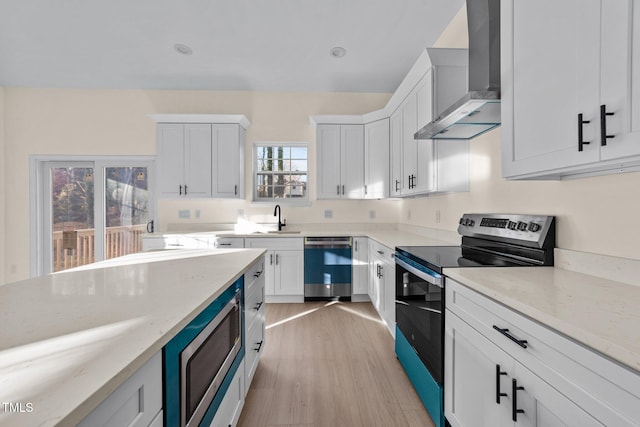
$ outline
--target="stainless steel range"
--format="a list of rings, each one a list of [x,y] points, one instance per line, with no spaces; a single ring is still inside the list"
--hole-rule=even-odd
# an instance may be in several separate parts
[[[550,216],[511,214],[465,214],[459,221],[458,233],[463,236],[461,246],[410,246],[396,247],[396,354],[437,427],[445,426],[443,406],[444,349],[445,277],[442,269],[449,268],[479,267],[546,266],[554,265],[553,250],[555,246],[555,218]]]

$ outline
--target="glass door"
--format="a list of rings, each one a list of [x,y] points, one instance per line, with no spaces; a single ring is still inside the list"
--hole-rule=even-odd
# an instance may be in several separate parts
[[[51,210],[50,215],[51,227],[49,235],[50,239],[51,271],[55,272],[90,263],[95,262],[94,205],[94,169],[92,165],[77,164],[73,165],[60,165],[52,164],[49,169],[50,189],[49,199]]]
[[[124,160],[97,159],[92,161],[41,161],[40,166],[41,186],[39,190],[42,205],[37,210],[42,232],[38,232],[37,274],[46,274],[142,251],[142,235],[147,232],[152,216],[150,209],[153,205],[150,188],[153,164],[151,160]]]
[[[104,194],[105,202],[105,260],[142,251],[142,235],[146,232],[147,224],[150,220],[149,213],[149,172],[147,167],[129,167],[114,166],[105,168],[105,190]]]

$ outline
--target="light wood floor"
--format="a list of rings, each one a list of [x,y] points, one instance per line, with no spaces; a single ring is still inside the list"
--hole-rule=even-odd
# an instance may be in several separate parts
[[[266,339],[265,348],[248,394],[238,425],[243,427],[278,426],[385,426],[434,426],[395,356],[393,340],[370,303],[338,303],[314,302],[302,304],[269,304],[266,308]]]

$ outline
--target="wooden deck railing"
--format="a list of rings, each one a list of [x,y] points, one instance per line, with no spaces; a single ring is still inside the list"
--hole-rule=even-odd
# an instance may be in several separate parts
[[[58,231],[53,232],[53,271],[55,272],[95,262],[94,243],[94,229],[77,230],[76,249],[72,250],[65,250],[63,247],[63,231]],[[142,251],[142,243],[141,236],[146,232],[146,225],[142,225],[110,227],[105,229],[105,259],[109,259],[133,253]]]

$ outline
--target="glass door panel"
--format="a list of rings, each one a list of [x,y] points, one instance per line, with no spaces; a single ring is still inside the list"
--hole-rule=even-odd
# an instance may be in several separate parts
[[[94,167],[81,167],[63,166],[63,167],[50,167],[51,199],[51,250],[52,271],[55,272],[95,262],[94,223]]]
[[[147,167],[105,167],[105,260],[142,251],[142,236],[146,231],[146,227],[149,220],[149,195],[148,178],[149,172]]]

